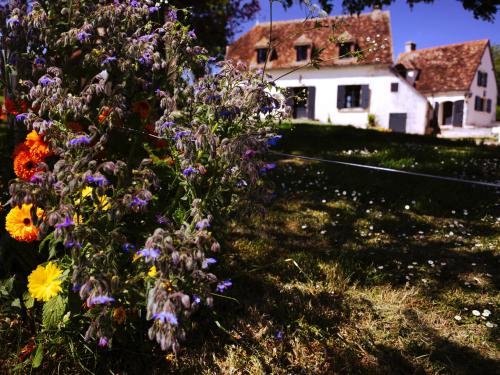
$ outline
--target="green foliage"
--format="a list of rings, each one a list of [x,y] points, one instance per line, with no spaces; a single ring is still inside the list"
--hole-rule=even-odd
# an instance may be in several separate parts
[[[48,301],[44,303],[43,307],[42,322],[45,329],[53,329],[58,327],[61,322],[65,312],[68,300],[68,298],[61,295],[57,295]]]

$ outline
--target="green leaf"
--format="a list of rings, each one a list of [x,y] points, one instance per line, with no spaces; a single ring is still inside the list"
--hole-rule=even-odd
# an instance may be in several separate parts
[[[28,291],[25,291],[23,294],[23,300],[26,308],[29,309],[33,307],[34,305],[34,300],[31,296]]]
[[[65,312],[67,304],[67,298],[57,295],[59,296],[54,297],[45,303],[43,307],[42,318],[42,322],[45,328],[54,328],[58,326],[58,324],[62,322],[62,318]]]
[[[41,365],[43,358],[43,344],[39,344],[35,353],[32,363],[32,368],[37,368]]]
[[[11,307],[15,307],[20,309],[21,307],[21,302],[19,298],[17,298],[13,300],[11,304]]]

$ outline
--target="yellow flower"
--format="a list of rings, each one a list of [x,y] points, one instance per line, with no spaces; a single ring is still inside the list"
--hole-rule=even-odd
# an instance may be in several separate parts
[[[18,241],[27,242],[31,242],[37,240],[38,234],[38,229],[33,223],[30,211],[32,207],[31,203],[30,205],[23,204],[21,208],[17,207],[12,208],[6,217],[6,223],[5,225],[6,229],[11,236]],[[38,207],[36,213],[39,218],[43,215],[43,210]]]
[[[62,271],[56,264],[50,262],[45,266],[39,265],[28,277],[28,290],[31,296],[36,300],[47,301],[58,294],[62,290],[61,286],[62,282],[60,278]]]
[[[153,277],[155,277],[157,273],[157,271],[156,266],[153,265],[150,269],[148,273],[148,276]]]
[[[173,362],[175,359],[175,355],[172,353],[170,353],[165,356],[165,360],[168,362]]]
[[[98,196],[98,202],[99,204],[95,206],[100,208],[105,211],[110,209],[110,205],[108,199],[108,197],[104,195],[105,196]],[[83,199],[90,197],[92,198],[93,188],[88,186],[82,190],[81,195]],[[80,204],[80,200],[79,199],[74,202],[78,205]]]

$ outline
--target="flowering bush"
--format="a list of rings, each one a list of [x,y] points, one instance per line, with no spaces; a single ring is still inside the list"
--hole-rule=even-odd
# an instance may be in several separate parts
[[[239,199],[262,186],[259,176],[272,166],[260,158],[277,139],[272,127],[286,114],[284,100],[262,77],[229,64],[218,65],[217,72],[197,79],[192,72],[211,63],[202,49],[195,46],[196,33],[178,22],[176,10],[144,0],[57,1],[39,1],[29,4],[14,0],[3,12],[5,23],[2,39],[5,55],[3,71],[12,72],[4,78],[6,94],[15,109],[8,113],[15,127],[25,127],[29,134],[14,152],[14,168],[17,178],[10,183],[10,210],[6,224],[7,232],[18,241],[37,242],[43,262],[27,277],[23,304],[41,325],[37,324],[38,341],[51,339],[47,332],[54,329],[82,330],[85,339],[107,348],[129,332],[146,327],[149,339],[156,341],[163,351],[177,351],[186,334],[192,314],[202,306],[212,306],[214,296],[231,286],[231,280],[219,280],[210,270],[220,249],[214,229]],[[73,302],[79,298],[84,305]]]

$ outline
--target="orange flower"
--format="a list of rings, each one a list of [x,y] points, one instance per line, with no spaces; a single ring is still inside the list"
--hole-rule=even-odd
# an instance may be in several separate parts
[[[17,177],[21,178],[22,180],[29,181],[33,176],[37,172],[41,171],[42,169],[37,167],[41,160],[33,156],[29,151],[25,150],[20,150],[17,154],[14,159],[14,171]]]
[[[108,108],[110,107],[104,107],[101,113],[98,117],[98,121],[101,123],[105,121],[111,112],[112,111]]]
[[[31,215],[31,211],[32,205],[23,204],[21,208],[17,207],[12,208],[6,217],[6,222],[5,227],[10,236],[19,241],[24,242],[31,242],[36,240],[38,236],[38,229],[33,223]],[[38,208],[37,207],[36,214],[38,218],[42,217],[44,211]]]
[[[146,101],[140,101],[135,103],[134,102],[132,110],[135,114],[136,112],[142,120],[147,119],[149,115],[150,110],[150,106],[148,102]]]
[[[119,325],[123,324],[126,319],[126,311],[124,307],[122,306],[113,309],[113,318]]]
[[[42,136],[38,134],[34,129],[32,132],[27,135],[26,140],[24,144],[28,147],[30,152],[34,159],[41,160],[50,155],[50,151],[47,145],[43,140]]]

